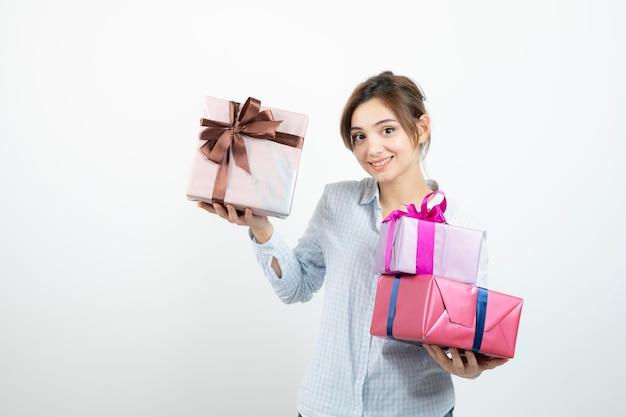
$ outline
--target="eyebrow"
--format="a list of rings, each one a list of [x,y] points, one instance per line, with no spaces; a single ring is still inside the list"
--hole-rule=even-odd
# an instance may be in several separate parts
[[[375,123],[374,126],[378,126],[378,125],[390,122],[396,122],[397,124],[397,120],[393,119],[384,119]],[[362,128],[358,126],[354,126],[350,128],[350,131],[357,130],[362,130]]]

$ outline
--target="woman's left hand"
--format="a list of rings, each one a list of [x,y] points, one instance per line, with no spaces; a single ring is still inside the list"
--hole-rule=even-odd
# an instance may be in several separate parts
[[[456,348],[449,348],[450,356],[440,347],[436,345],[421,344],[434,360],[445,370],[454,375],[465,378],[477,378],[483,371],[495,368],[506,363],[510,359],[486,356],[481,354],[477,355],[470,351],[465,351],[464,358]]]

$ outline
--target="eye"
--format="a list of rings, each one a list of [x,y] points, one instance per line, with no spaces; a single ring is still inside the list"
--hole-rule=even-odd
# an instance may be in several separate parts
[[[393,127],[387,127],[382,130],[383,134],[388,135],[394,132],[395,130],[395,128]]]
[[[360,142],[364,140],[365,139],[365,135],[361,133],[358,133],[351,135],[351,138],[354,144],[355,143]]]

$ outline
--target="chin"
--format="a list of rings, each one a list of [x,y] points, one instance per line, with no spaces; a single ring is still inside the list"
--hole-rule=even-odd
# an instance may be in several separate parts
[[[393,178],[385,173],[374,172],[369,174],[379,183],[384,183],[392,181]]]

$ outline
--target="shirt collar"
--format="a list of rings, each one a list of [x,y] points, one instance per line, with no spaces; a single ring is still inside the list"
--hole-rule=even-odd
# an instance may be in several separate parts
[[[374,200],[374,199],[378,200],[379,195],[379,191],[378,184],[373,178],[369,177],[364,179],[363,182],[362,198],[361,199],[360,204],[368,204]]]

